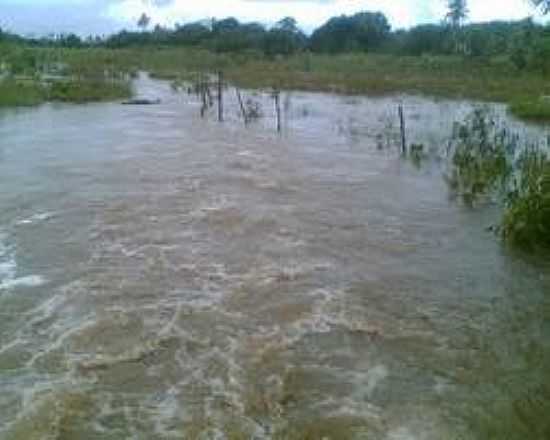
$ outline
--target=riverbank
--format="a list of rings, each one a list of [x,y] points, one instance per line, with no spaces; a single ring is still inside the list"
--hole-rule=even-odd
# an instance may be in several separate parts
[[[481,59],[450,56],[399,56],[375,54],[350,54],[328,55],[304,53],[289,57],[270,59],[257,52],[247,52],[227,54],[215,53],[204,49],[151,47],[130,49],[49,49],[33,48],[22,51],[0,51],[0,56],[6,64],[14,63],[14,58],[19,64],[24,53],[30,68],[35,69],[50,65],[65,65],[67,72],[87,76],[110,74],[119,77],[140,70],[149,71],[153,77],[165,79],[179,79],[188,77],[189,73],[223,70],[228,81],[246,88],[277,88],[310,91],[322,91],[352,94],[381,95],[395,93],[409,93],[440,97],[472,99],[512,104],[510,110],[520,118],[542,122],[550,121],[550,107],[540,98],[550,94],[550,78],[548,74],[531,71],[519,71],[504,57]],[[98,99],[112,99],[111,92],[92,97]],[[22,103],[29,101],[21,94]]]
[[[10,78],[0,82],[0,107],[29,106],[37,105],[45,102],[52,101],[79,103],[105,101],[128,98],[132,96],[132,92],[130,83],[126,81],[84,80],[77,80],[69,79],[46,84],[37,79],[25,80],[21,80]]]
[[[146,55],[143,50],[121,51],[122,59],[132,60],[132,65],[148,70],[157,78],[178,79],[188,71],[223,69],[228,80],[243,87],[252,88],[274,87],[293,90],[333,92],[347,94],[383,95],[394,93],[420,94],[445,98],[470,99],[511,104],[510,111],[522,119],[542,122],[550,121],[550,111],[545,102],[541,102],[541,97],[550,94],[550,77],[536,72],[521,72],[512,66],[506,58],[496,58],[488,60],[445,56],[399,56],[372,54],[319,55],[305,54],[273,60],[243,54],[232,56],[194,50],[162,49]]]

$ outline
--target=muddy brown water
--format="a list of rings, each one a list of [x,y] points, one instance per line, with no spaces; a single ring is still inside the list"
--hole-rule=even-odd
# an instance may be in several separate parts
[[[539,312],[549,288],[550,270],[546,261],[533,260],[508,250],[486,228],[499,219],[498,207],[488,204],[473,210],[451,198],[441,176],[441,163],[419,168],[400,158],[396,146],[397,103],[404,101],[409,139],[438,149],[447,142],[454,121],[462,120],[474,104],[407,96],[374,98],[298,93],[283,98],[285,115],[283,135],[276,135],[271,100],[248,91],[245,97],[261,100],[265,117],[245,128],[238,117],[239,109],[231,91],[227,95],[225,123],[217,124],[214,111],[201,120],[197,98],[173,93],[168,84],[143,78],[136,83],[140,96],[163,99],[159,106],[133,107],[116,104],[46,105],[32,109],[0,111],[0,439],[167,439],[200,438],[275,438],[279,432],[314,428],[326,438],[441,439],[462,431],[464,409],[483,408],[485,386],[493,392],[498,375],[521,362],[520,346],[547,340],[549,327]],[[547,129],[509,122],[526,137],[545,137]],[[483,362],[491,352],[506,352],[505,361]],[[529,313],[528,323],[515,332],[511,323]],[[535,371],[517,380],[538,382]],[[509,387],[498,398],[514,398]],[[503,344],[503,330],[515,336]]]

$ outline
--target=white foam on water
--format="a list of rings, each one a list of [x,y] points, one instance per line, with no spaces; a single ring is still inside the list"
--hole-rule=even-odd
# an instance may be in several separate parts
[[[8,245],[7,241],[8,235],[0,230],[0,289],[4,288],[4,284],[12,281],[16,276],[17,267],[15,257],[12,248]]]
[[[21,220],[16,223],[16,225],[30,225],[39,222],[48,220],[54,217],[56,213],[50,212],[45,212],[43,213],[39,213],[35,214],[30,217]]]
[[[389,373],[388,369],[383,365],[378,365],[368,370],[365,376],[366,382],[364,390],[367,398],[371,398],[374,391],[381,382],[388,377]]]
[[[387,440],[414,440],[418,438],[412,434],[408,428],[404,427],[399,427],[388,432],[387,436]]]
[[[15,256],[16,255],[14,247],[9,245],[7,242],[8,237],[5,232],[0,231],[0,290],[8,290],[20,287],[36,287],[44,284],[48,281],[40,275],[30,275],[19,277],[17,277],[17,264]]]
[[[326,408],[327,414],[333,417],[353,417],[363,419],[369,419],[374,424],[380,424],[382,421],[382,409],[365,400],[358,400],[352,397],[336,398],[330,397],[318,403],[318,408]],[[329,409],[333,406],[335,409],[331,410]]]
[[[16,263],[14,259],[10,257],[11,258],[3,261],[0,260],[0,285],[9,280],[15,278],[16,268]]]
[[[30,275],[28,276],[14,278],[3,281],[0,285],[0,289],[11,289],[19,287],[35,287],[40,286],[46,283],[47,281],[45,278],[39,275]]]

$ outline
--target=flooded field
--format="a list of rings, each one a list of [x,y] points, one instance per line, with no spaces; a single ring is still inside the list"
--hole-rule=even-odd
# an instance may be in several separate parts
[[[436,161],[419,168],[398,155],[397,103],[404,101],[409,141],[440,149],[448,141],[454,122],[464,119],[474,104],[406,96],[371,98],[302,93],[284,94],[283,134],[276,133],[271,99],[259,97],[265,117],[244,128],[235,96],[227,91],[225,123],[216,123],[214,113],[201,120],[197,97],[174,93],[167,83],[141,79],[137,84],[140,96],[163,99],[159,106],[122,106],[118,104],[56,105],[0,112],[0,439],[285,439],[356,438],[404,440],[475,438],[468,421],[472,412],[486,414],[495,402],[513,402],[539,390],[549,372],[528,353],[549,354],[550,308],[544,294],[550,290],[550,263],[509,251],[487,227],[499,220],[499,208],[489,202],[473,209],[452,198],[442,176],[442,165]],[[509,122],[524,138],[548,137],[548,130]]]

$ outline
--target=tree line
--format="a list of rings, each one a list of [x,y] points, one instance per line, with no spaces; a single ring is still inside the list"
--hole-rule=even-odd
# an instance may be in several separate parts
[[[270,57],[291,55],[303,51],[332,54],[355,52],[371,52],[401,55],[459,55],[471,57],[488,57],[505,56],[519,69],[529,68],[550,71],[550,26],[538,24],[529,18],[521,21],[498,21],[483,23],[464,24],[468,15],[467,0],[448,0],[448,12],[441,23],[421,25],[405,30],[392,30],[387,18],[382,12],[362,12],[352,15],[341,15],[330,19],[308,36],[299,27],[294,17],[287,17],[268,28],[257,22],[243,23],[232,17],[220,20],[206,20],[180,25],[170,28],[157,25],[149,29],[150,18],[144,14],[138,20],[139,31],[123,31],[107,37],[90,37],[83,39],[73,34],[37,39],[24,39],[19,36],[0,31],[0,40],[17,42],[23,41],[28,44],[67,47],[80,47],[99,46],[113,48],[123,48],[145,46],[189,46],[203,48],[218,52],[253,52]],[[550,12],[550,0],[531,0],[544,12]]]

